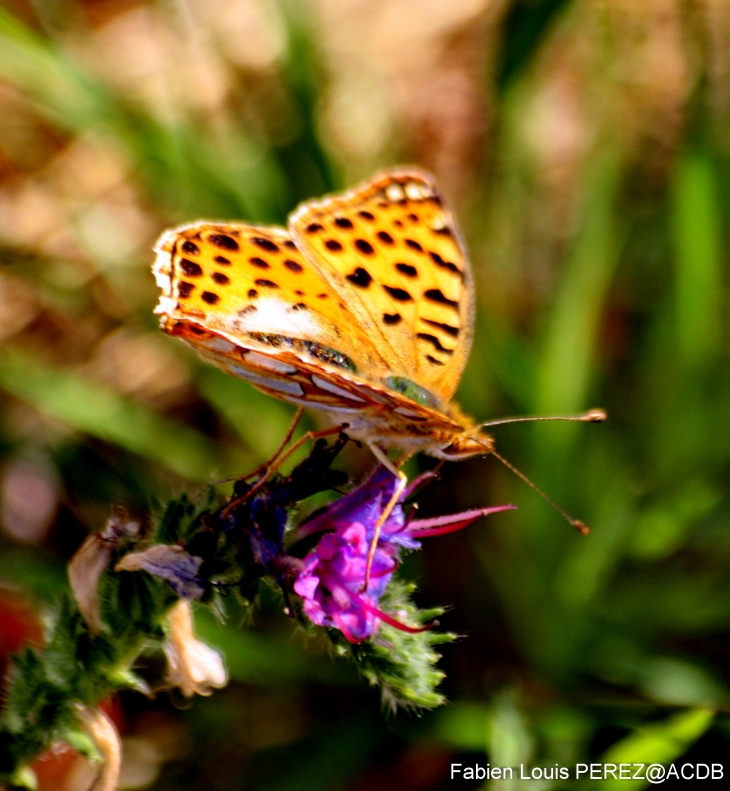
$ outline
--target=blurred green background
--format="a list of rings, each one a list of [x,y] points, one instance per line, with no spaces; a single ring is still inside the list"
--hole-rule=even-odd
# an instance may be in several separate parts
[[[605,425],[506,426],[495,430],[500,450],[593,531],[582,539],[515,477],[488,458],[448,466],[423,500],[422,515],[509,501],[520,508],[434,541],[406,567],[420,582],[420,604],[450,606],[441,626],[464,636],[442,650],[449,707],[426,715],[382,716],[377,692],[300,635],[272,600],[246,624],[199,619],[199,632],[225,652],[232,681],[228,688],[183,710],[169,697],[122,696],[117,713],[126,748],[122,788],[239,790],[330,789],[424,791],[457,786],[448,780],[449,763],[570,767],[577,761],[719,761],[730,752],[730,504],[724,483],[730,464],[726,224],[730,206],[730,6],[721,0],[690,4],[674,0],[89,0],[1,0],[0,19],[0,623],[7,642],[65,587],[65,564],[88,532],[101,529],[114,502],[143,518],[166,497],[255,465],[277,446],[293,410],[197,360],[194,354],[156,329],[150,246],[166,226],[203,217],[281,223],[300,200],[344,187],[387,165],[413,161],[433,171],[456,208],[470,247],[479,298],[476,340],[458,399],[476,419],[605,407],[611,418]],[[41,771],[43,791],[85,791],[89,767],[68,756],[64,768]],[[609,787],[618,783],[513,782],[493,788]],[[352,458],[350,468],[363,470],[368,458]]]

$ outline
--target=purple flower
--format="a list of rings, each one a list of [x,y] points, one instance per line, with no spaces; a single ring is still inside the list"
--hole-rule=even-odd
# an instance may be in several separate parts
[[[377,619],[373,609],[377,609],[377,604],[396,566],[392,553],[385,552],[379,545],[376,550],[367,591],[362,593],[369,545],[365,526],[359,522],[344,523],[333,533],[325,534],[315,549],[309,554],[293,588],[303,599],[305,613],[315,624],[339,628],[350,642],[357,643],[374,633],[377,627]]]
[[[338,628],[351,643],[359,643],[376,633],[382,620],[404,631],[422,631],[422,627],[409,627],[379,609],[379,601],[398,565],[402,551],[420,548],[420,539],[461,529],[481,516],[512,508],[508,505],[485,509],[477,509],[427,520],[408,520],[404,514],[403,503],[428,474],[417,479],[406,489],[381,529],[373,560],[368,587],[364,590],[368,554],[376,524],[395,489],[397,478],[386,468],[380,465],[362,485],[331,505],[300,528],[298,538],[324,532],[318,544],[307,556],[294,584],[294,590],[302,599],[305,613],[316,625]]]

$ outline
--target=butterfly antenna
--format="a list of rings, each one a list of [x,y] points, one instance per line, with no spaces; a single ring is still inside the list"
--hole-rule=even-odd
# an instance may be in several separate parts
[[[583,535],[588,535],[591,529],[583,522],[570,516],[565,510],[546,494],[523,473],[498,453],[492,447],[489,452],[494,456],[507,468],[522,480],[541,497],[547,502],[574,528]]]
[[[500,419],[479,424],[479,428],[485,428],[499,425],[524,422],[553,421],[591,422],[598,423],[604,422],[607,418],[607,413],[602,409],[593,409],[579,415],[557,416],[535,416],[513,417]]]
[[[483,428],[513,423],[547,421],[564,421],[601,423],[607,419],[607,413],[602,409],[596,408],[579,415],[557,416],[530,416],[499,419],[480,424],[478,428]],[[493,449],[489,448],[490,452],[506,467],[523,481],[558,512],[563,516],[570,525],[583,535],[587,535],[591,530],[585,523],[572,517],[561,507],[546,494],[523,473]]]

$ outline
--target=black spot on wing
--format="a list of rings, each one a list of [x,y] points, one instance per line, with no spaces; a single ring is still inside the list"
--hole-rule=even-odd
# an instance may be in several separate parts
[[[188,282],[182,281],[178,283],[177,288],[178,296],[184,299],[188,298],[194,289],[195,289],[195,285]]]
[[[458,310],[459,304],[457,301],[447,298],[440,289],[430,289],[424,292],[424,298],[434,303],[451,307]]]
[[[279,246],[270,239],[266,237],[250,237],[251,244],[252,243],[260,248],[269,252],[279,252]]]
[[[369,272],[362,267],[357,267],[352,273],[346,276],[346,279],[353,284],[361,288],[368,288],[373,279]]]
[[[211,305],[214,305],[218,303],[220,299],[219,295],[209,291],[205,291],[201,294],[201,298],[207,303]]]
[[[379,231],[376,235],[381,242],[390,246],[394,245],[394,240],[392,236],[388,232],[384,231]]]
[[[358,215],[362,218],[369,221],[373,221],[375,220],[375,216],[370,212],[365,210],[358,211]]]
[[[309,224],[305,229],[306,233],[312,234],[316,233],[324,229],[322,225],[318,223],[314,222]]]
[[[303,271],[302,265],[295,261],[290,259],[285,259],[283,263],[286,268],[293,272],[298,273]]]
[[[283,242],[283,246],[291,250],[295,250],[297,249],[296,245],[293,241],[288,239]]]
[[[440,255],[434,251],[430,251],[429,254],[434,263],[441,268],[454,273],[463,279],[463,271],[454,263],[446,260]]]
[[[384,312],[383,317],[384,323],[388,325],[395,325],[399,324],[402,320],[402,316],[398,313],[390,314]]]
[[[394,299],[403,302],[407,302],[414,301],[410,293],[404,289],[400,288],[383,285],[383,289]]]
[[[396,263],[395,268],[401,273],[406,276],[410,278],[416,278],[418,275],[418,271],[415,266],[410,265],[405,263]]]
[[[405,239],[405,244],[410,248],[419,252],[423,252],[423,248],[420,243],[414,240],[410,239]]]
[[[257,312],[257,307],[254,305],[250,305],[238,311],[238,315],[243,316],[251,314]]]
[[[454,350],[443,346],[437,337],[431,334],[418,332],[416,337],[429,343],[438,351],[452,356]]]
[[[258,298],[259,294],[257,290],[252,288],[248,290],[248,297],[252,299]]]
[[[261,287],[276,289],[280,288],[278,284],[270,280],[266,279],[255,279],[255,284]]]
[[[230,236],[225,234],[209,234],[208,240],[210,243],[222,249],[235,251],[239,250],[239,245],[237,241]]]
[[[231,265],[231,261],[227,258],[223,256],[219,255],[217,255],[214,259],[215,262],[222,265]]]
[[[217,272],[217,271],[212,274],[212,279],[217,283],[221,285],[228,285],[230,282],[230,278],[222,272]]]
[[[345,217],[336,217],[334,220],[334,224],[341,228],[350,229],[354,227],[352,222],[349,218]]]
[[[185,258],[181,258],[179,264],[181,269],[184,274],[190,277],[200,277],[203,273],[202,267],[197,263]]]
[[[425,357],[431,365],[436,365],[443,366],[444,364],[443,362],[438,360],[429,354],[428,353]]]
[[[363,239],[356,239],[354,244],[357,249],[364,254],[369,255],[373,255],[375,251],[372,245],[367,241]]]
[[[461,328],[454,326],[445,323],[437,322],[432,320],[421,318],[421,321],[431,326],[439,329],[445,332],[451,336],[456,338],[459,334]]]
[[[338,252],[342,251],[343,247],[341,243],[334,239],[329,239],[325,241],[325,247],[329,250],[333,252]]]
[[[182,250],[186,253],[192,255],[200,255],[200,250],[197,244],[196,244],[190,240],[187,240],[182,243]]]
[[[270,264],[266,261],[259,257],[250,257],[249,262],[254,266],[261,269],[270,269]]]

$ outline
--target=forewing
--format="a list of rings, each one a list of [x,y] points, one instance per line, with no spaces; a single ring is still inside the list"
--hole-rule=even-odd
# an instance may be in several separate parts
[[[157,259],[154,270],[163,294],[156,312],[163,315],[163,329],[183,337],[198,348],[204,333],[171,331],[180,323],[213,333],[232,342],[237,348],[256,349],[278,356],[287,348],[312,363],[324,367],[362,372],[385,367],[384,361],[337,290],[301,253],[287,231],[277,227],[258,227],[241,224],[200,222],[166,231],[156,245]]]
[[[297,246],[348,307],[386,363],[389,374],[405,378],[426,389],[445,405],[456,389],[470,350],[473,327],[474,298],[470,265],[453,216],[440,195],[431,176],[417,169],[396,169],[381,174],[347,192],[302,204],[290,218],[290,229]]]

